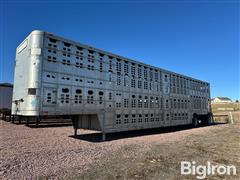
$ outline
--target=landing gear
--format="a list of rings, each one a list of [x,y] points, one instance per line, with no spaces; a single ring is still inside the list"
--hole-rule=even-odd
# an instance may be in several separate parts
[[[74,136],[77,137],[77,128],[74,128]]]
[[[26,118],[26,126],[29,126],[29,121],[30,117],[28,115]]]
[[[106,133],[102,133],[102,141],[105,141],[106,139]]]
[[[77,122],[78,124],[78,117],[76,116],[71,116],[70,119],[71,117],[73,127],[74,129],[74,137],[77,137],[77,132],[78,128],[77,124],[78,126]]]
[[[38,127],[40,120],[41,122],[41,117],[39,116],[37,117],[36,118],[36,127]]]

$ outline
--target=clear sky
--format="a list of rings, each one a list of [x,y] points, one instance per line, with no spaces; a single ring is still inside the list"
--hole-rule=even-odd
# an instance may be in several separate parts
[[[68,3],[62,3],[51,0],[46,3],[42,3],[45,1],[26,1],[0,0],[0,18],[0,51],[0,82],[13,82],[14,69],[15,49],[28,34],[33,30],[37,29],[46,31],[117,54],[137,60],[159,67],[187,75],[202,80],[208,81],[211,85],[212,97],[221,96],[227,96],[233,99],[240,99],[239,48],[239,1],[233,1],[229,0],[221,1],[209,1],[205,0],[193,1],[188,0],[186,1],[155,1],[132,1],[95,1],[79,1],[69,0]]]

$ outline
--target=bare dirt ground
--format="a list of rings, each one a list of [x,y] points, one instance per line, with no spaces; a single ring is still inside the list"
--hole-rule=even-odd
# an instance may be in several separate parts
[[[0,139],[0,175],[1,179],[37,179],[105,179],[195,179],[195,176],[180,176],[180,161],[195,161],[199,164],[205,165],[207,161],[216,164],[235,165],[237,168],[237,176],[221,176],[217,175],[208,177],[210,179],[240,179],[240,157],[239,159],[240,145],[239,141],[240,135],[240,123],[239,119],[234,121],[234,124],[222,124],[192,129],[188,127],[169,128],[123,133],[108,135],[108,140],[104,142],[100,141],[101,135],[91,131],[81,130],[82,135],[77,138],[72,137],[73,131],[72,127],[29,128],[24,125],[18,125],[7,122],[1,120]]]

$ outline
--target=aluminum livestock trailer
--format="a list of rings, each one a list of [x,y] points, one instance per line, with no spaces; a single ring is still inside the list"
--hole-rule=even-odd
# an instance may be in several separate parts
[[[208,123],[211,121],[210,92],[210,84],[206,82],[139,62],[128,58],[117,55],[86,45],[76,42],[42,31],[33,31],[17,48],[16,55],[12,113],[19,116],[40,118],[47,115],[69,115],[73,121],[75,132],[81,128],[102,131],[104,140],[107,133],[140,129],[192,124],[197,126],[199,122],[204,122]]]

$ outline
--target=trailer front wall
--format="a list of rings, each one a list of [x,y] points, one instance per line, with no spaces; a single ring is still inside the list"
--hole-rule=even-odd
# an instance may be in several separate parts
[[[13,97],[12,108],[12,115],[38,116],[39,114],[40,107],[41,101],[41,75],[42,71],[41,67],[42,63],[42,50],[44,33],[40,31],[34,31],[17,47],[16,52],[15,66],[14,79]]]

